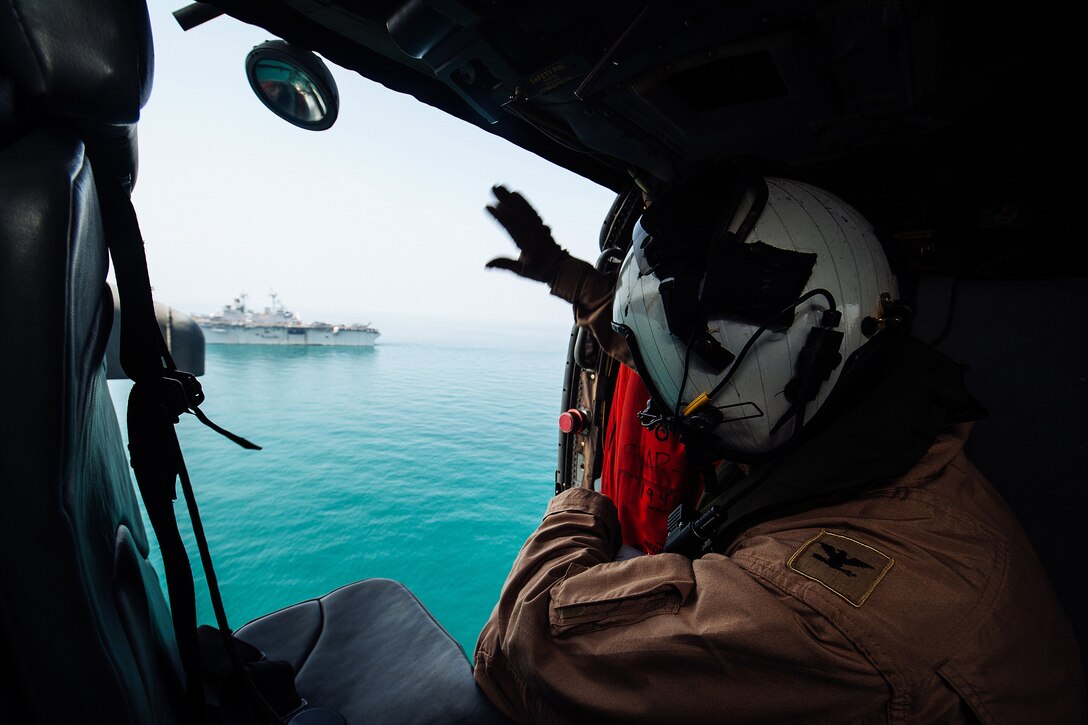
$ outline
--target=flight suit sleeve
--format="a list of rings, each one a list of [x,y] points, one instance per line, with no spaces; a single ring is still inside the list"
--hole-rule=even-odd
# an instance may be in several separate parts
[[[606,353],[629,367],[634,367],[625,339],[612,329],[612,304],[616,275],[602,273],[585,261],[568,255],[562,262],[550,287],[552,294],[572,303],[576,324],[589,329]]]
[[[569,490],[554,498],[541,525],[522,548],[477,645],[474,674],[480,689],[508,716],[520,722],[713,722],[726,720],[793,721],[880,721],[889,690],[880,673],[857,651],[838,628],[789,595],[723,556],[710,555],[694,562],[676,554],[646,556],[624,561],[611,561],[620,541],[615,507],[601,494],[581,488]]]
[[[480,636],[476,647],[474,675],[479,686],[494,704],[508,716],[519,721],[546,721],[550,719],[542,702],[537,706],[525,674],[509,662],[507,653],[520,647],[516,640],[540,629],[543,623],[530,620],[546,615],[552,587],[567,576],[570,571],[578,571],[613,560],[621,544],[618,516],[611,500],[589,489],[572,488],[554,497],[549,504],[542,522],[522,548],[503,587],[502,594]],[[530,707],[532,714],[526,713],[526,707]]]

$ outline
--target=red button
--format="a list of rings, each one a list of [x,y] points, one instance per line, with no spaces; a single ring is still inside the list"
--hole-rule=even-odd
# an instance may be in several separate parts
[[[559,427],[562,432],[567,434],[581,432],[586,426],[587,420],[587,416],[583,411],[576,409],[571,409],[559,415]]]

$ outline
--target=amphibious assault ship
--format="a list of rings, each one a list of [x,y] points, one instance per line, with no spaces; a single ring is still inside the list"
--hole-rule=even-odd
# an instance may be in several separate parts
[[[285,308],[276,293],[271,293],[271,304],[260,311],[251,310],[247,305],[248,294],[242,293],[218,312],[210,315],[192,315],[204,333],[206,342],[210,344],[304,345],[343,346],[373,346],[380,335],[379,331],[368,324],[351,324],[335,325],[322,322],[304,323],[298,315]]]

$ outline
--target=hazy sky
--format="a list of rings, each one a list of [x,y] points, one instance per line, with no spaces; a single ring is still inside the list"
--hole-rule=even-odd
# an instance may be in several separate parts
[[[335,322],[370,321],[385,332],[403,316],[464,320],[524,321],[534,325],[570,324],[570,308],[540,285],[483,266],[493,255],[514,255],[512,242],[483,209],[496,182],[524,192],[552,228],[556,239],[576,256],[595,259],[600,225],[614,197],[611,191],[553,165],[475,127],[329,63],[340,91],[340,117],[330,131],[312,132],[293,127],[266,110],[249,89],[243,62],[250,48],[274,36],[225,16],[184,33],[169,14],[186,2],[150,0],[156,54],[154,88],[140,122],[140,172],[133,198],[141,220],[156,300],[190,312],[212,312],[244,290],[254,305],[267,305],[269,291],[276,291],[291,309]]]

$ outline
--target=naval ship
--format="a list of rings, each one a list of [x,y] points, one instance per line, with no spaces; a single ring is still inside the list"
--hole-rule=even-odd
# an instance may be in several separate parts
[[[216,344],[355,346],[373,346],[380,335],[379,331],[368,324],[348,324],[336,325],[320,322],[305,323],[296,314],[285,308],[277,294],[271,293],[271,304],[260,311],[251,310],[247,305],[248,294],[242,293],[218,312],[210,315],[192,315],[203,332],[207,343]]]

